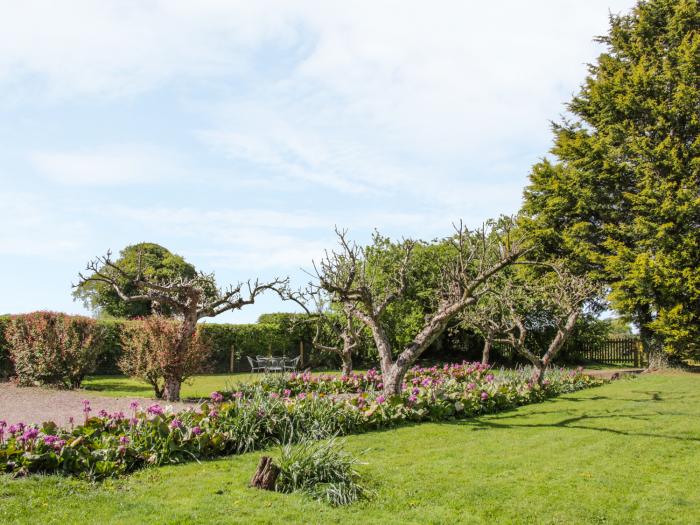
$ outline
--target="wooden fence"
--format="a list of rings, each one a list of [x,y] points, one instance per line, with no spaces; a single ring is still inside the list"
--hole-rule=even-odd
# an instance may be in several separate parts
[[[646,357],[643,352],[640,340],[636,337],[631,336],[629,337],[621,337],[611,338],[601,343],[596,344],[586,345],[576,350],[572,353],[578,357],[589,361],[593,361],[605,364],[620,365],[624,365],[632,367],[639,367],[646,366]]]

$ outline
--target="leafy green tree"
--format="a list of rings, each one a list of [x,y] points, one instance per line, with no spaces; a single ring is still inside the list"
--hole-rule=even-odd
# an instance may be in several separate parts
[[[171,282],[178,279],[193,279],[197,274],[195,267],[180,256],[155,243],[138,243],[127,247],[121,250],[119,258],[114,261],[115,265],[126,273],[112,272],[116,281],[126,294],[131,295],[137,291],[134,284],[125,275],[134,275],[141,261],[144,277],[155,282]],[[170,316],[174,313],[168,304],[155,304],[148,300],[132,302],[126,302],[121,299],[113,286],[106,282],[101,281],[85,280],[76,287],[73,293],[74,298],[82,300],[86,307],[104,316],[132,318],[147,316],[156,313]],[[153,312],[156,307],[158,312]]]
[[[545,160],[534,166],[525,193],[524,213],[529,230],[538,238],[546,257],[565,257],[571,269],[607,283],[612,306],[639,327],[646,349],[655,348],[654,342],[661,341],[667,350],[683,354],[698,353],[700,337],[700,84],[700,5],[697,0],[641,0],[629,14],[610,17],[610,33],[597,39],[608,48],[590,67],[583,86],[567,106],[572,116],[553,125],[555,161]]]

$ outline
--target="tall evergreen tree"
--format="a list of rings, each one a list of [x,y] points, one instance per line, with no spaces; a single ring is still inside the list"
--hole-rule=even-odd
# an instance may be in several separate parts
[[[524,215],[529,226],[547,254],[567,258],[572,268],[607,282],[613,307],[638,325],[646,345],[660,340],[666,349],[681,354],[699,353],[700,333],[700,3],[696,0],[641,0],[629,14],[611,15],[609,34],[598,38],[607,48],[592,65],[582,87],[567,106],[571,115],[554,125],[553,160],[544,160],[534,166],[525,192]]]

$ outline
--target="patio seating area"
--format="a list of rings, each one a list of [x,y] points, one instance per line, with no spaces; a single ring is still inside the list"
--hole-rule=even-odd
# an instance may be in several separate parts
[[[299,365],[301,356],[290,358],[284,356],[280,357],[276,357],[256,356],[255,358],[248,356],[246,356],[252,372],[255,373],[259,372],[264,373],[282,373],[286,371],[296,371]]]

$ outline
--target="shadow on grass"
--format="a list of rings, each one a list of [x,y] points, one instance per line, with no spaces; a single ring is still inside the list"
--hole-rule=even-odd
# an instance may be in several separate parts
[[[560,411],[555,410],[551,411],[543,411],[519,413],[515,411],[504,413],[494,414],[495,417],[478,417],[444,423],[451,425],[457,425],[469,427],[474,431],[498,429],[539,428],[565,429],[588,430],[625,436],[648,437],[669,440],[700,443],[700,437],[683,436],[612,428],[602,423],[624,419],[648,422],[660,416],[697,417],[693,414],[670,412],[656,412],[636,414],[629,414],[612,412],[607,414],[584,414],[568,417]],[[525,421],[511,422],[515,419],[526,418],[534,415],[556,416],[560,415],[564,418],[556,422],[529,422]],[[592,422],[589,426],[586,422]]]

